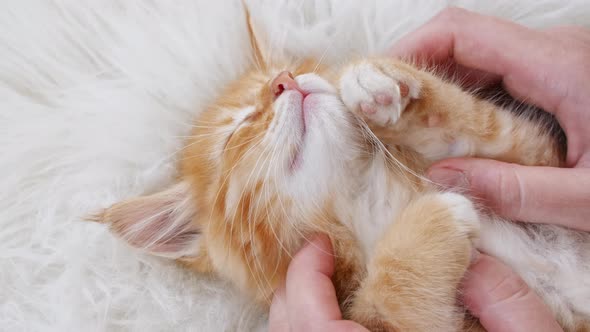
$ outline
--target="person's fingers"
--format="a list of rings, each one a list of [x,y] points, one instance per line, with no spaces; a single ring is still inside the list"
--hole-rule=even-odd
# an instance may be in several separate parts
[[[286,291],[285,284],[284,284],[275,291],[272,302],[269,315],[269,331],[272,332],[297,331],[290,328],[287,310]],[[305,332],[321,331],[349,332],[366,332],[367,330],[363,327],[355,322],[346,320],[331,320],[329,321],[314,321],[312,324],[312,330],[307,329]]]
[[[298,323],[306,324],[310,321],[317,321],[338,320],[342,318],[336,298],[336,294],[331,278],[334,271],[334,261],[332,247],[328,237],[323,235],[317,237],[301,249],[295,256],[288,269],[287,278],[287,300],[291,327],[296,328]]]
[[[401,39],[393,48],[393,55],[404,57],[411,57],[432,63],[444,63],[452,60],[461,66],[494,74],[501,77],[505,87],[512,96],[529,103],[534,104],[555,115],[568,135],[568,161],[572,166],[578,160],[590,137],[585,128],[590,121],[590,112],[582,112],[590,102],[590,97],[585,93],[590,87],[590,31],[582,28],[563,28],[546,31],[538,31],[507,21],[455,8],[445,10],[416,31]]]
[[[482,254],[467,273],[463,285],[463,300],[467,308],[474,316],[478,318],[485,329],[490,332],[528,331],[551,332],[562,331],[551,311],[543,302],[539,296],[533,291],[528,286],[522,279],[507,266],[492,257]]]
[[[543,32],[532,30],[512,22],[456,8],[450,8],[445,10],[419,29],[400,40],[393,48],[394,55],[416,57],[427,62],[438,63],[451,59],[463,66],[499,75],[503,78],[508,90],[517,97],[527,97],[549,111],[555,111],[567,93],[557,80],[562,74],[554,75],[555,67],[563,56],[563,49],[555,47]],[[535,57],[530,56],[531,49],[535,49]]]
[[[269,332],[276,332],[289,331],[289,324],[287,311],[286,294],[286,287],[284,283],[274,292],[269,315]]]
[[[292,331],[321,331],[325,330],[342,331],[368,331],[358,324],[350,321],[343,321],[337,300],[336,293],[331,278],[334,272],[334,260],[331,242],[327,236],[321,235],[312,240],[297,253],[288,268],[286,286],[287,313],[289,318],[289,326]]]
[[[590,169],[576,168],[529,167],[482,159],[457,158],[445,160],[437,163],[428,170],[428,177],[435,182],[447,187],[460,187],[467,190],[469,194],[480,199],[498,214],[509,219],[537,223],[557,224],[586,231],[590,230]]]
[[[446,8],[421,27],[399,40],[392,48],[393,56],[410,57],[433,64],[443,63],[451,59],[462,65],[501,75],[507,73],[506,62],[510,64],[515,60],[510,60],[531,50],[521,47],[522,42],[529,44],[537,41],[543,37],[542,32],[536,31],[506,20],[484,15],[458,8]],[[517,55],[505,54],[507,50],[518,52]],[[521,59],[517,59],[519,63]]]
[[[493,83],[501,80],[501,76],[494,74],[487,70],[469,66],[470,61],[463,63],[456,60],[455,55],[456,39],[461,37],[456,35],[455,16],[463,15],[464,10],[455,8],[447,8],[419,28],[398,40],[391,49],[391,55],[407,59],[421,64],[434,65],[438,68],[442,68],[444,73],[450,76],[458,77],[460,82],[464,82],[467,85],[474,85],[480,87],[487,86]],[[459,59],[461,59],[461,51],[458,52]]]

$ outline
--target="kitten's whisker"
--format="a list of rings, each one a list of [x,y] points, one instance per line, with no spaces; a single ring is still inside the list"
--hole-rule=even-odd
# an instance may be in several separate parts
[[[316,72],[321,65],[323,61],[324,61],[329,49],[332,47],[336,39],[337,39],[335,35],[333,38],[332,37],[322,53],[316,65],[312,71],[313,73],[317,73]]]
[[[277,241],[282,250],[279,251],[279,257],[277,258],[275,266],[270,277],[267,277],[267,273],[263,274],[267,280],[267,283],[271,291],[272,287],[268,279],[272,280],[276,274],[280,263],[283,252],[284,251],[291,257],[290,253],[284,245],[281,240],[276,233],[272,225],[274,221],[270,219],[275,216],[274,209],[270,209],[273,211],[273,215],[271,216],[269,212],[269,206],[272,202],[269,198],[269,186],[263,186],[263,192],[266,197],[262,200],[266,203],[264,207],[265,215],[265,219]],[[274,182],[269,176],[270,171],[276,163],[278,148],[279,144],[272,144],[273,148],[270,154],[270,158],[267,158],[266,173],[264,177],[264,183],[268,184],[269,181]],[[280,192],[275,189],[276,194]],[[277,195],[277,196],[280,201],[280,196],[281,195]],[[277,177],[275,173],[275,180]],[[258,170],[261,171],[262,169]]]
[[[250,244],[252,249],[250,253],[253,257],[255,265],[253,269],[248,260],[247,262],[248,268],[257,285],[258,289],[264,294],[266,300],[270,302],[263,288],[263,284],[261,279],[264,274],[263,268],[258,262],[252,229],[252,225],[257,221],[248,219],[249,220],[244,221],[248,223],[248,234],[250,238]],[[256,176],[258,179],[261,168],[258,166],[260,162],[266,154],[266,149],[263,149],[259,156],[246,181],[239,196],[238,196],[240,200],[243,197],[246,190],[249,186],[254,172],[258,171]],[[234,214],[232,220],[235,221],[238,210],[243,208],[239,200],[238,207],[234,210]],[[240,220],[240,233],[243,234],[243,228],[244,220]],[[242,249],[245,257],[248,257],[245,247],[244,245]],[[234,222],[231,223],[230,233],[233,233]],[[258,275],[258,269],[263,272],[261,276]],[[264,281],[269,284],[268,280]],[[250,215],[250,211],[246,212]],[[259,143],[263,141],[262,139]]]
[[[269,218],[268,223],[272,232],[280,247],[279,256],[277,260],[273,271],[271,276],[271,280],[275,276],[278,270],[283,252],[287,254],[290,260],[293,259],[289,249],[286,248],[282,241],[276,233],[273,226],[274,221]],[[271,156],[271,165],[277,165],[275,161],[277,157],[278,148],[279,144],[274,144]],[[282,210],[285,211],[282,200],[281,201],[280,196],[276,182],[275,183],[275,191],[278,195],[277,196]],[[270,167],[269,167],[265,176],[267,180],[269,179]],[[275,168],[274,177],[276,180],[278,170],[279,169]],[[265,200],[268,201],[268,188],[266,188],[265,193],[267,196]],[[272,209],[273,213],[272,218],[277,217]],[[285,213],[285,217],[289,215]],[[267,216],[268,214],[268,207],[267,209]],[[278,220],[279,218],[274,219]]]
[[[186,144],[179,149],[155,162],[151,169],[155,169],[184,151],[185,150],[197,144],[201,144],[203,138],[210,137],[217,135],[219,135],[219,131],[215,133],[196,135],[191,135],[186,137],[194,139],[193,143]],[[201,154],[194,154],[185,160],[190,160],[204,155]],[[258,123],[254,125],[259,125]]]
[[[411,169],[394,156],[381,141],[377,137],[370,129],[364,121],[360,120],[362,131],[366,135],[367,139],[370,139],[387,158],[386,160],[399,171],[399,175],[404,177],[405,179],[411,183],[418,184],[415,180],[410,179],[407,175],[407,173],[422,181],[429,183],[435,183],[427,178],[417,173]]]
[[[217,204],[220,195],[222,190],[235,169],[241,164],[246,157],[259,146],[261,141],[256,143],[249,148],[240,158],[232,168],[228,171],[221,184],[214,198],[209,217],[209,222],[211,222],[213,213],[214,213],[214,209]],[[233,234],[233,230],[234,229],[230,228],[230,234]],[[233,228],[233,223],[232,226]]]
[[[247,259],[253,252],[255,256],[255,251],[248,253],[246,251],[246,246],[242,244],[242,252],[243,252],[247,267],[256,284],[259,291],[261,291],[264,296],[266,301],[270,301],[269,300],[263,290],[258,274],[252,267],[249,260]],[[230,233],[234,234],[233,233],[233,229],[235,222],[236,215],[238,208],[241,208],[241,205],[238,201],[238,206],[234,212],[233,217],[231,221]],[[251,177],[255,168],[253,170],[250,174],[242,191],[239,197],[243,197],[244,192],[248,186]],[[244,234],[244,222],[242,219],[240,222],[240,234]],[[263,155],[262,153],[258,158],[256,164],[258,164],[258,162]],[[252,247],[252,239],[250,239],[251,249]]]
[[[248,269],[256,284],[258,291],[262,293],[264,296],[266,301],[270,302],[270,301],[264,292],[259,278],[257,274],[253,268],[252,267],[248,258],[249,257],[250,257],[249,253],[246,252],[246,246],[242,244],[242,252],[244,255],[245,261]],[[244,227],[243,223],[240,223],[240,234],[244,233],[243,227]]]
[[[264,280],[270,291],[272,291],[272,286],[270,281],[267,276],[267,272],[264,267],[262,267],[255,250],[254,252],[254,260],[256,265],[260,268],[261,274],[261,278],[264,277]],[[271,165],[269,164],[270,158],[266,157],[261,167],[257,167],[257,173],[256,178],[260,177],[262,169],[266,167],[268,170]],[[253,232],[251,232],[251,239],[252,247],[255,247],[255,237],[253,236]],[[263,215],[263,222],[269,222],[269,221],[266,215]],[[264,205],[266,211],[268,208],[268,201]],[[252,204],[250,207],[249,216],[252,211]],[[268,156],[266,149],[264,155]],[[267,179],[263,179],[263,189],[264,187],[264,181]],[[253,226],[253,222],[250,223],[250,225]],[[269,302],[270,304],[270,299],[267,299]],[[256,216],[256,220],[258,220]]]
[[[238,160],[235,164],[227,173],[222,183],[220,188],[222,188],[233,173],[233,172],[237,167],[241,165],[241,164],[250,154],[254,152],[256,148],[260,146],[262,142],[262,140],[261,140],[251,146]],[[260,133],[252,138],[250,141],[253,141],[264,136],[264,133]],[[215,202],[217,202],[217,195],[214,201]]]

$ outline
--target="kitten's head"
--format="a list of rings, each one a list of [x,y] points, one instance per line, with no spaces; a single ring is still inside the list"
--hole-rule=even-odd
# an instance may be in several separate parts
[[[371,141],[363,133],[363,123],[342,104],[330,72],[312,60],[297,62],[269,60],[261,50],[259,42],[252,36],[256,65],[224,90],[216,102],[201,112],[195,123],[192,134],[182,152],[179,182],[166,190],[155,194],[119,203],[106,210],[100,219],[111,224],[112,230],[132,245],[157,255],[180,259],[199,271],[213,271],[232,280],[244,288],[267,289],[266,295],[283,276],[291,254],[310,232],[325,229],[333,222],[332,206],[334,197],[340,192],[353,189],[356,174],[366,163]]]

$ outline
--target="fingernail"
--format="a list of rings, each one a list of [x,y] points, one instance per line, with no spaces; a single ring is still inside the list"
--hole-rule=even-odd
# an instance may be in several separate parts
[[[462,171],[448,168],[434,168],[429,171],[427,175],[432,181],[437,183],[445,187],[454,188],[459,188],[468,189],[469,185],[468,181],[465,175]]]

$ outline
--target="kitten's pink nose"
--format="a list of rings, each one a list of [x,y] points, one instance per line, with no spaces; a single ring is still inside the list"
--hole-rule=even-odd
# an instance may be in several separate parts
[[[271,91],[275,97],[275,98],[279,96],[286,90],[299,90],[303,95],[303,91],[299,87],[292,74],[287,71],[282,71],[277,77],[272,80],[270,87],[271,87]]]

